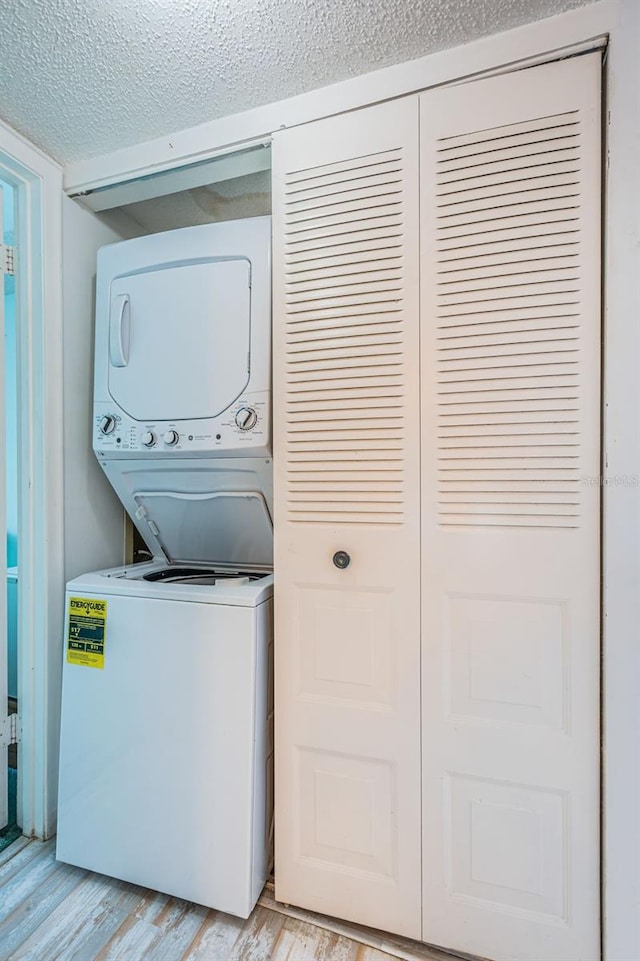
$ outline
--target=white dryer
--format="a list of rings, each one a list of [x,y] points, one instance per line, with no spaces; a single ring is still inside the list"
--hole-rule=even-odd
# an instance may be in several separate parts
[[[93,445],[99,460],[142,454],[151,462],[158,458],[264,456],[270,453],[270,403],[271,283],[270,250],[271,217],[263,217],[173,230],[107,246],[100,249],[97,264]]]
[[[85,575],[67,584],[57,858],[244,917],[252,910],[270,868],[270,847],[273,712],[270,669],[272,638],[272,466],[270,456],[270,223],[269,217],[172,231],[102,248],[98,260],[93,444],[98,461],[153,555],[153,562]]]

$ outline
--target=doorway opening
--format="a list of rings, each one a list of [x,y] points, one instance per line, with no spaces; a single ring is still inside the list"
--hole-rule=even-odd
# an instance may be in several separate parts
[[[17,603],[18,581],[18,415],[17,392],[16,281],[14,270],[14,258],[5,254],[3,260],[2,287],[4,326],[4,484],[5,498],[4,512],[5,522],[5,557],[0,569],[5,572],[6,620],[6,665],[2,665],[2,670],[6,671],[7,713],[9,717],[18,713],[18,685],[17,680],[18,638]],[[0,823],[0,850],[22,833],[17,823],[17,790],[18,762],[17,745],[11,742],[8,747],[6,781],[7,786],[6,813]],[[15,247],[15,224],[16,190],[11,184],[0,180],[2,220],[2,243],[4,251],[13,251]]]

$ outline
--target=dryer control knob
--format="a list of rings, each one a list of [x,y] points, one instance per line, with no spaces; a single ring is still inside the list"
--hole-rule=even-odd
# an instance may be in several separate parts
[[[100,426],[100,430],[103,435],[110,435],[115,429],[117,421],[115,415],[106,415],[101,419]]]
[[[257,424],[257,414],[254,409],[247,407],[242,407],[236,412],[235,419],[236,424],[241,430],[246,431],[251,429]]]
[[[169,446],[174,446],[178,443],[179,439],[179,435],[177,431],[173,430],[168,430],[164,435],[163,439],[165,444]]]
[[[147,431],[142,433],[141,440],[144,447],[150,448],[156,445],[156,438],[154,433],[150,431]]]

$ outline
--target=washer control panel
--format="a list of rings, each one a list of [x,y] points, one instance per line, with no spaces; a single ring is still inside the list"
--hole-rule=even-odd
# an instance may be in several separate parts
[[[173,452],[184,454],[238,454],[246,451],[253,456],[270,455],[269,423],[267,406],[268,395],[245,395],[219,417],[203,420],[171,422],[163,421],[137,422],[108,402],[94,405],[93,443],[94,451],[102,455],[111,455],[138,453],[166,454]]]

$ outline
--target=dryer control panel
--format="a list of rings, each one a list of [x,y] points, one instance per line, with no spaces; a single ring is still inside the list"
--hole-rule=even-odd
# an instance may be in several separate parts
[[[94,408],[93,445],[95,453],[105,456],[159,454],[165,457],[175,451],[176,455],[212,456],[268,456],[270,448],[268,405],[269,395],[245,395],[217,418],[181,421],[153,421],[141,422],[131,419],[114,405],[108,403],[95,403]]]

